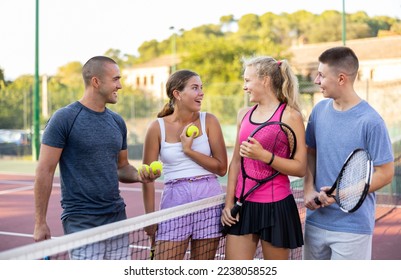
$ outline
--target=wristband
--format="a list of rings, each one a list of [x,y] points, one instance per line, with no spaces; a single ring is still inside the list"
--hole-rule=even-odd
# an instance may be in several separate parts
[[[270,166],[273,162],[275,157],[275,154],[273,153],[272,152],[272,156],[270,160],[270,161],[266,164]]]

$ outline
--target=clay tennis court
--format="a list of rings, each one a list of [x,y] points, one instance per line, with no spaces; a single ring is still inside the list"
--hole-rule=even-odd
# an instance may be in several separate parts
[[[33,239],[32,235],[34,226],[34,205],[33,186],[34,176],[9,173],[0,173],[0,252],[6,250],[32,243]],[[384,216],[377,220],[373,240],[373,260],[401,260],[401,206],[394,207]],[[121,184],[120,189],[127,205],[127,213],[129,218],[144,214],[141,188],[141,184]],[[54,181],[54,185],[48,211],[48,223],[54,237],[63,236],[60,218],[61,211],[59,179],[56,177]],[[156,187],[157,200],[159,198],[162,188],[162,184],[157,182]],[[377,211],[383,213],[383,208]],[[379,205],[379,207],[389,207],[383,206]]]
[[[2,251],[24,245],[33,243],[34,215],[34,198],[33,189],[34,175],[7,174],[1,173],[0,178],[0,251]],[[52,193],[49,204],[47,220],[53,237],[63,236],[63,233],[60,218],[61,213],[60,198],[60,190],[59,179],[57,176],[54,181]],[[121,193],[127,205],[127,214],[129,218],[144,214],[142,194],[142,184],[120,184]],[[156,183],[156,199],[159,199],[162,187],[162,183]]]

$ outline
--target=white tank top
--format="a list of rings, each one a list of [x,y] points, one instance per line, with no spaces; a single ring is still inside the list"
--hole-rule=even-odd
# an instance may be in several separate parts
[[[212,174],[211,172],[205,169],[184,154],[181,142],[173,143],[168,143],[165,141],[166,137],[164,119],[162,118],[157,118],[161,131],[161,138],[160,159],[163,163],[164,182],[167,182],[171,180],[182,178],[186,178]],[[202,135],[194,139],[192,145],[192,149],[206,155],[211,156],[211,151],[206,130],[206,112],[200,112],[200,119]]]

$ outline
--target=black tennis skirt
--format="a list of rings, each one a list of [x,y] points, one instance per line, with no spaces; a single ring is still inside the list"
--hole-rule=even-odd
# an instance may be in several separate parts
[[[246,201],[241,208],[239,213],[240,217],[238,222],[229,229],[228,234],[237,235],[254,234],[259,235],[261,240],[267,241],[276,247],[294,249],[303,245],[303,238],[302,227],[299,214],[296,203],[292,194],[283,199],[283,200],[271,203],[262,203]]]

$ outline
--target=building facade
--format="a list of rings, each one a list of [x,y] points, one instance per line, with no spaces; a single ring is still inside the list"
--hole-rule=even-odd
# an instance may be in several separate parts
[[[133,67],[125,69],[122,72],[125,82],[130,85],[135,89],[139,89],[153,96],[153,97],[162,99],[165,98],[165,86],[168,79],[171,74],[173,69],[177,62],[175,56],[171,55],[167,55],[156,58],[145,63],[134,65]]]

